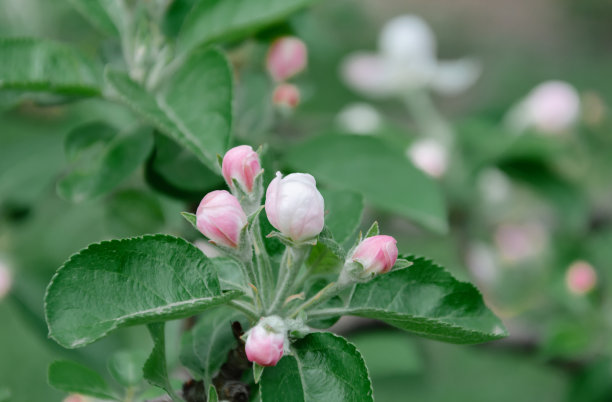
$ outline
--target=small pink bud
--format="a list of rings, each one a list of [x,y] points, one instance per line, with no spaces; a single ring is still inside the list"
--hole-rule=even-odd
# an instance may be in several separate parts
[[[7,266],[0,260],[0,299],[1,299],[8,294],[12,286],[13,280],[12,274],[8,266]]]
[[[355,249],[349,259],[362,265],[367,273],[379,274],[388,272],[392,268],[396,261],[398,256],[398,250],[396,245],[396,241],[393,237],[384,235],[378,235],[364,239]]]
[[[417,140],[408,150],[408,155],[414,165],[427,174],[435,178],[438,178],[444,175],[448,167],[449,157],[446,148],[439,142],[435,140],[426,138],[428,139]]]
[[[238,201],[235,197],[225,190],[216,190],[206,195],[200,203],[196,213],[198,229],[207,237],[216,244],[232,248],[239,247],[241,231],[247,223],[247,218]]]
[[[593,267],[588,263],[584,261],[576,261],[571,264],[566,273],[566,285],[571,292],[577,295],[581,295],[587,293],[593,289],[597,282],[597,274]]]
[[[78,394],[71,394],[62,401],[65,402],[89,402],[93,400],[85,396]]]
[[[222,172],[226,182],[230,188],[234,188],[234,184],[233,180],[237,181],[244,191],[249,193],[253,191],[254,180],[257,175],[261,172],[261,168],[258,155],[249,145],[242,145],[233,148],[226,152],[222,164]]]
[[[546,133],[557,133],[568,129],[578,120],[580,111],[580,99],[576,90],[570,85],[564,82],[558,81],[549,81],[539,85],[531,91],[525,102],[526,112],[527,114],[526,119],[537,129]]]
[[[295,37],[291,37],[287,36],[276,39],[271,45],[267,57],[267,69],[272,78],[277,82],[282,82],[292,77],[300,72],[306,67],[307,61],[307,49],[304,43],[299,39]]]
[[[313,238],[322,231],[324,224],[324,199],[316,187],[316,181],[311,175],[302,173],[294,173],[283,178],[281,173],[277,172],[276,177],[267,188],[265,206],[267,216],[271,224],[284,235],[297,242]]]
[[[245,350],[248,360],[263,366],[275,366],[283,355],[286,337],[285,333],[284,326],[278,317],[268,317],[263,319],[255,327],[250,330],[246,341]],[[282,325],[274,327],[268,323],[276,323],[277,321]]]
[[[273,103],[277,106],[283,109],[287,109],[291,110],[298,106],[300,99],[300,94],[299,89],[295,86],[291,84],[283,83],[285,84],[279,84],[275,89],[273,93]]]

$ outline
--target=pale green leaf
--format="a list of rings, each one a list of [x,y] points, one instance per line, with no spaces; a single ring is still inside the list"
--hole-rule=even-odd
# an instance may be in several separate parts
[[[322,182],[340,189],[346,189],[359,192],[364,196],[366,202],[383,210],[402,215],[432,230],[444,233],[447,229],[447,221],[443,197],[438,185],[411,164],[401,150],[394,149],[381,140],[373,137],[329,134],[310,139],[292,148],[285,156],[284,162],[296,170],[310,173]]]
[[[4,89],[37,92],[48,92],[62,95],[95,96],[100,94],[102,72],[101,66],[90,60],[74,48],[55,42],[40,39],[18,38],[2,38],[0,42],[0,90]]]
[[[355,233],[359,226],[363,209],[363,197],[358,193],[347,191],[343,191],[328,189],[324,189],[320,191],[325,201],[325,223],[333,235],[334,239],[339,243],[342,243]]]
[[[60,390],[72,393],[77,393],[98,398],[105,399],[118,400],[104,379],[96,372],[87,367],[75,362],[61,360],[63,361],[55,361],[49,366],[48,375],[49,384],[53,387]]]
[[[219,168],[216,161],[217,154],[223,154],[228,146],[232,121],[232,94],[233,82],[232,73],[227,61],[222,53],[213,49],[197,49],[189,55],[186,61],[170,77],[164,90],[157,94],[150,93],[137,83],[131,80],[128,75],[122,72],[108,70],[106,74],[107,81],[120,99],[163,133],[169,136],[191,151],[213,171],[218,172]]]
[[[69,0],[76,9],[99,30],[107,35],[118,36],[118,30],[113,20],[109,15],[109,10],[118,8],[117,4],[121,2],[115,0]]]
[[[57,272],[49,285],[45,299],[45,310],[50,336],[64,347],[74,348],[86,345],[106,335],[113,330],[124,326],[163,321],[194,315],[208,308],[224,303],[240,294],[239,292],[223,292],[212,262],[196,247],[179,238],[165,235],[154,235],[121,240],[108,241],[92,245],[71,257]]]
[[[237,38],[245,36],[274,23],[282,21],[295,12],[311,4],[314,0],[200,0],[187,16],[179,35],[179,48],[183,50],[189,50],[201,44]]]
[[[148,328],[154,343],[154,346],[150,355],[146,361],[143,368],[143,376],[149,383],[165,390],[171,398],[173,402],[180,402],[183,400],[175,393],[168,376],[168,372],[166,360],[166,356],[165,323],[154,323],[148,324]]]
[[[107,366],[108,370],[111,375],[118,383],[127,388],[137,386],[143,378],[143,368],[144,364],[147,359],[147,354],[142,351],[136,350],[125,350],[114,353],[109,360]]]
[[[283,357],[276,366],[266,368],[261,379],[260,386],[262,401],[309,402],[348,402],[373,401],[372,390],[368,372],[363,359],[357,349],[343,338],[330,333],[313,333],[293,343],[293,355]]]

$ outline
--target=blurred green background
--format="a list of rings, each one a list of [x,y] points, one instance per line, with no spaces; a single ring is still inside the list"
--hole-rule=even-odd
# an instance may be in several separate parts
[[[379,30],[386,20],[400,14],[418,14],[430,24],[438,40],[438,55],[442,60],[470,56],[480,60],[483,73],[474,86],[460,95],[433,98],[441,114],[448,119],[456,135],[449,171],[438,183],[444,195],[450,228],[447,233],[423,228],[403,216],[368,207],[363,221],[379,220],[383,232],[396,235],[401,252],[428,256],[446,267],[458,278],[476,283],[490,308],[504,320],[511,335],[508,339],[480,346],[448,345],[397,332],[367,321],[343,320],[336,328],[359,346],[370,368],[376,401],[612,401],[612,151],[612,123],[609,107],[612,101],[612,2],[605,0],[453,0],[423,1],[391,0],[365,1],[336,0],[320,2],[296,15],[278,30],[293,32],[308,43],[309,67],[296,81],[302,93],[302,103],[291,116],[276,115],[270,103],[260,101],[271,89],[263,72],[263,57],[267,44],[265,35],[242,46],[229,46],[230,57],[238,67],[236,142],[271,143],[270,166],[279,166],[286,149],[311,136],[340,129],[337,114],[351,102],[369,102],[383,119],[375,134],[402,151],[419,133],[413,117],[400,101],[368,99],[346,86],[339,73],[342,60],[354,50],[375,51]],[[59,401],[66,396],[46,385],[47,364],[60,357],[72,358],[102,370],[110,352],[131,347],[147,350],[152,346],[143,328],[122,329],[95,345],[67,352],[48,339],[43,314],[43,293],[54,272],[69,256],[90,243],[112,238],[159,232],[197,239],[178,213],[191,207],[206,191],[221,186],[218,178],[196,175],[192,158],[176,162],[177,145],[156,135],[156,154],[111,192],[77,203],[58,196],[57,182],[78,165],[65,154],[64,141],[70,130],[85,122],[111,119],[118,129],[128,127],[135,119],[126,109],[104,100],[90,99],[69,103],[46,97],[17,99],[14,93],[0,91],[0,258],[13,274],[13,286],[0,304],[0,400],[29,401]],[[46,38],[69,43],[95,58],[117,52],[116,45],[96,32],[66,1],[2,0],[0,7],[0,36]],[[516,141],[502,124],[505,114],[536,85],[546,80],[563,80],[574,86],[581,96],[581,114],[576,126],[562,137],[528,132]],[[565,281],[569,265],[584,260],[595,270],[597,280],[593,288],[582,294],[573,293]],[[520,237],[518,249],[506,249],[504,233]],[[491,200],[491,186],[503,186],[503,198]]]

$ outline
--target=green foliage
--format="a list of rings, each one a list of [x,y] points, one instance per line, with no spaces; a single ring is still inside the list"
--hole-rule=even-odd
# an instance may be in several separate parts
[[[421,336],[452,343],[468,344],[490,341],[507,336],[507,332],[500,320],[488,310],[478,290],[472,284],[457,281],[441,267],[423,258],[408,257],[414,263],[409,267],[381,275],[366,283],[357,285],[347,305],[345,313],[364,317],[375,318],[402,329],[414,332]]]
[[[234,321],[240,321],[246,325],[245,317],[239,312],[226,307],[219,307],[205,313],[199,318],[197,323],[189,332],[185,332],[182,338],[182,342],[180,359],[184,366],[209,383],[224,362],[229,351],[236,347],[237,343],[232,333],[231,324]]]
[[[106,80],[116,93],[119,99],[130,107],[152,125],[181,144],[192,152],[213,171],[218,171],[216,156],[225,152],[229,140],[232,118],[232,73],[223,54],[213,49],[197,49],[189,55],[186,61],[171,76],[166,83],[164,91],[156,95],[149,92],[139,84],[131,80],[128,75],[122,72],[110,70],[106,71]]]
[[[384,210],[405,216],[434,231],[443,232],[447,230],[446,215],[442,195],[436,184],[413,166],[402,153],[390,147],[378,138],[328,134],[311,139],[291,149],[285,157],[285,162],[296,169],[309,172],[319,180],[341,189],[346,189],[362,193],[366,202]]]
[[[49,368],[48,379],[50,385],[60,390],[73,393],[78,393],[98,398],[115,400],[118,399],[103,378],[96,372],[78,363],[70,361],[54,361]]]
[[[101,67],[72,47],[50,41],[38,39],[4,38],[0,40],[0,89],[7,89],[38,92],[46,92],[63,95],[86,96],[95,96],[101,93]]]
[[[65,147],[71,154],[82,153],[82,157],[75,163],[75,167],[58,182],[57,189],[59,194],[64,198],[73,202],[79,202],[105,193],[111,190],[119,184],[135,170],[147,157],[153,145],[153,141],[150,128],[146,127],[138,127],[121,136],[112,139],[102,136],[94,143],[88,143],[87,136],[80,136],[81,133],[89,131],[91,126],[87,125],[78,128],[69,134]],[[93,123],[94,136],[101,129],[97,123]]]
[[[321,191],[325,201],[326,220],[326,225],[338,243],[342,243],[355,233],[360,224],[362,212],[364,207],[363,202],[363,197],[358,193],[347,191],[342,191],[329,189],[325,189]]]
[[[292,345],[293,355],[284,357],[276,366],[265,368],[260,384],[260,390],[263,400],[281,400],[289,402],[298,401],[328,401],[332,402],[355,401],[373,401],[371,384],[365,364],[357,349],[343,338],[329,333],[313,333],[298,341]]]
[[[195,247],[181,239],[165,235],[156,235],[120,240],[109,241],[92,245],[75,255],[60,268],[50,283],[45,299],[45,310],[50,336],[62,346],[70,348],[81,347],[102,337],[111,331],[122,326],[162,321],[189,316],[237,297],[237,292],[222,292],[215,269],[211,268],[212,263]]]
[[[125,350],[114,353],[108,361],[107,368],[112,377],[121,385],[127,388],[136,386],[143,380],[143,371],[142,369],[147,359],[147,355],[143,351],[135,350]]]
[[[168,377],[168,372],[166,358],[166,348],[165,327],[165,323],[152,323],[147,325],[154,342],[154,347],[149,357],[146,361],[143,368],[143,375],[146,380],[153,385],[163,389],[169,394],[173,402],[179,402],[183,400],[174,391]]]
[[[199,1],[188,15],[182,27],[179,37],[179,46],[185,50],[191,49],[201,44],[238,38],[249,34],[268,25],[281,21],[289,15],[310,4],[314,0],[260,0],[256,1],[248,0],[212,0],[210,1]]]
[[[105,34],[113,36],[118,36],[119,32],[111,16],[117,14],[119,10],[118,2],[110,0],[69,0],[76,9],[98,29]]]

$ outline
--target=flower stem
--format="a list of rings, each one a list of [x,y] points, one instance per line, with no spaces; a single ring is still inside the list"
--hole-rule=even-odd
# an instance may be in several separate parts
[[[232,307],[240,311],[246,315],[251,319],[255,321],[258,319],[258,315],[249,304],[241,302],[237,300],[231,300],[228,304]]]
[[[277,286],[274,299],[268,310],[268,314],[274,313],[281,308],[283,303],[287,296],[297,275],[297,273],[303,262],[306,255],[307,248],[303,247],[290,247],[288,246],[285,251],[282,258]]]
[[[343,284],[332,282],[326,286],[310,298],[290,312],[288,316],[290,318],[294,318],[299,312],[317,305],[328,300],[342,292],[347,286]]]
[[[259,276],[259,291],[264,308],[267,308],[270,302],[273,284],[273,273],[268,254],[267,254],[261,233],[259,219],[254,219],[250,232],[257,266],[257,272]]]

